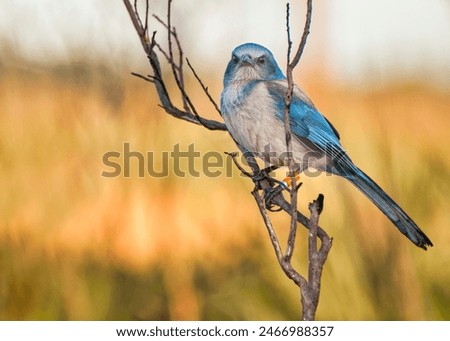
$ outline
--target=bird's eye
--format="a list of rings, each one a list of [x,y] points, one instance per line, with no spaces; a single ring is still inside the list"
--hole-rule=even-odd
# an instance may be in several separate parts
[[[258,57],[256,61],[257,61],[258,64],[264,64],[266,62],[266,58],[263,56],[259,57]]]
[[[236,65],[238,63],[239,59],[236,55],[232,55],[232,60]]]

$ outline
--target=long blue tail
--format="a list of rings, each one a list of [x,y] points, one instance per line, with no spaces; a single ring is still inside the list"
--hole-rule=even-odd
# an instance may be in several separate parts
[[[356,166],[352,165],[351,171],[347,170],[343,176],[350,181],[370,199],[392,222],[400,231],[402,233],[416,245],[426,250],[428,246],[433,246],[432,242],[416,224],[406,213],[406,212],[391,199],[374,181]]]

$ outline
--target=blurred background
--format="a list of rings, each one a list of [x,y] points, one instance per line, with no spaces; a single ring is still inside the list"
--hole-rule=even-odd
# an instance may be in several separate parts
[[[192,142],[199,153],[233,151],[237,149],[227,133],[210,131],[170,117],[161,110],[152,85],[130,75],[132,71],[146,74],[151,72],[122,1],[89,0],[0,0],[0,320],[296,320],[300,318],[299,291],[281,272],[254,200],[251,196],[252,182],[234,171],[232,176],[175,177],[171,162],[167,178],[138,177],[137,162],[132,164],[132,176],[108,178],[100,174],[110,169],[101,162],[106,151],[122,151],[124,143],[142,153],[153,152],[156,170],[163,166],[162,152],[171,151],[177,143],[184,152]],[[450,217],[449,213],[450,177],[449,136],[450,118],[450,4],[448,0],[417,1],[314,0],[313,23],[304,56],[295,74],[296,82],[307,91],[315,103],[341,133],[342,142],[354,161],[383,187],[414,218],[435,244],[427,253],[411,244],[364,196],[344,180],[332,176],[304,177],[299,199],[299,209],[307,214],[307,204],[323,192],[326,205],[320,223],[335,240],[325,267],[317,319],[326,320],[450,320]],[[233,47],[252,40],[270,48],[282,67],[286,61],[285,2],[272,0],[174,1],[172,22],[178,30],[185,53],[218,101],[222,87],[222,76]],[[185,77],[193,99],[204,116],[221,120],[188,72]],[[292,35],[299,40],[304,22],[305,1],[292,1]],[[294,263],[304,272],[306,268],[306,231],[300,226]],[[288,232],[289,218],[280,213],[270,215],[284,244]],[[166,1],[151,1],[151,10],[165,18]],[[154,19],[149,23],[162,43],[167,38],[164,30]],[[201,170],[200,157],[194,165]]]

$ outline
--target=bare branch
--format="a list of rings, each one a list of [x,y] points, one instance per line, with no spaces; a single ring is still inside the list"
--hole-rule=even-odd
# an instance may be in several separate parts
[[[184,88],[184,82],[182,66],[183,62],[183,51],[180,44],[174,27],[172,30],[171,21],[171,10],[172,0],[167,0],[167,22],[168,40],[168,44],[170,63],[175,81],[181,93],[181,98],[183,103],[183,107],[185,111],[189,112],[192,110],[197,117],[201,124],[201,119],[197,113],[193,104],[189,99],[187,94]],[[174,37],[178,46],[179,59],[179,63],[177,64],[174,59],[172,37]]]
[[[173,28],[173,33],[175,40],[176,41],[179,53],[179,59],[178,63],[179,77],[180,83],[184,89],[184,83],[183,64],[183,60],[184,60],[183,56],[183,52],[181,48],[181,45],[178,38],[175,28]],[[184,109],[189,112],[189,107],[186,98],[182,97],[183,105]]]
[[[318,252],[317,249],[317,236],[319,216],[322,210],[324,197],[321,193],[317,199],[312,202],[309,206],[311,214],[311,218],[309,222],[309,228],[308,249],[309,253],[308,272],[308,286],[306,290],[302,290],[303,312],[303,320],[314,320],[319,300],[322,273],[324,264],[332,245],[332,239],[330,238],[324,239]]]
[[[192,112],[197,119],[200,124],[206,127],[206,123],[203,119],[198,113],[194,105],[186,91],[184,87],[183,79],[182,74],[182,59],[183,51],[180,45],[178,45],[179,53],[181,56],[181,63],[176,67],[176,62],[174,61],[172,40],[172,36],[174,36],[177,42],[178,40],[175,30],[171,28],[171,6],[172,0],[168,0],[167,19],[168,41],[169,55],[170,63],[174,79],[181,94],[183,105],[185,111],[190,113]]]
[[[148,82],[153,83],[155,82],[155,80],[154,76],[148,75],[150,76],[146,76],[133,72],[131,72],[131,75],[135,76],[139,78],[143,79]]]
[[[312,0],[307,0],[307,11],[305,24],[300,44],[294,57],[291,63],[289,64],[292,69],[296,67],[296,66],[299,62],[304,50],[305,46],[306,46],[307,38],[310,32],[310,29],[312,17]]]
[[[134,9],[129,0],[124,0],[124,3],[126,7],[128,12],[136,31],[137,32],[140,39],[142,45],[147,55],[150,54],[150,47],[147,40],[145,36],[145,31],[143,27],[142,26],[140,18],[135,5]]]
[[[222,115],[220,110],[218,106],[210,94],[207,85],[206,87],[200,78],[197,74],[195,70],[192,66],[189,60],[186,58],[187,63],[192,72],[202,88],[204,92],[207,96],[210,101],[213,105],[217,112],[221,115]]]
[[[292,140],[290,124],[290,108],[292,100],[293,89],[292,70],[289,61],[292,43],[290,38],[289,9],[289,3],[287,3],[286,8],[287,13],[286,18],[288,45],[287,77],[288,85],[285,95],[284,119],[286,150],[288,159],[289,177],[291,178],[292,190],[290,193],[291,211],[290,213],[291,217],[290,230],[286,250],[285,258],[287,262],[290,262],[294,251],[297,227],[297,193],[298,193],[295,176],[295,163],[292,152]],[[289,79],[289,72],[291,76]]]
[[[146,4],[145,17],[145,21],[144,32],[146,33],[146,37],[148,41],[149,36],[148,35],[148,25],[149,9],[149,0],[146,0]]]
[[[169,64],[171,63],[171,59],[170,58],[166,51],[163,49],[159,43],[155,42],[155,45],[158,49],[160,53],[164,56],[166,60]]]
[[[325,231],[319,229],[318,224],[319,216],[323,206],[323,195],[319,195],[318,199],[313,202],[310,206],[311,218],[308,222],[309,233],[308,244],[308,253],[309,257],[308,270],[308,282],[299,274],[302,306],[302,320],[314,320],[320,293],[320,284],[323,266],[331,247],[332,243]],[[286,24],[288,45],[287,52],[287,67],[286,71],[288,87],[285,96],[285,107],[284,116],[285,136],[288,159],[289,175],[292,181],[292,190],[290,193],[290,205],[291,225],[285,257],[285,261],[290,263],[295,243],[297,223],[297,191],[295,175],[295,163],[293,158],[292,149],[291,117],[290,112],[294,89],[293,74],[293,70],[298,64],[302,55],[306,43],[310,28],[312,13],[312,0],[307,0],[307,15],[301,41],[292,62],[290,60],[292,45],[290,30],[290,7],[287,3],[286,10]],[[321,252],[317,252],[317,238],[320,232],[322,244],[320,248]]]
[[[168,25],[157,15],[155,14],[151,15],[162,25],[167,29],[168,29]]]
[[[290,31],[290,3],[286,3],[286,22],[287,40],[288,44],[287,53],[287,64],[289,67],[292,47],[292,43]]]
[[[144,50],[148,57],[154,75],[149,78],[154,80],[154,84],[158,94],[161,103],[161,107],[169,114],[179,119],[185,120],[192,123],[199,124],[210,130],[221,130],[226,131],[227,129],[224,123],[213,120],[206,119],[199,116],[196,110],[192,110],[193,112],[186,110],[182,110],[174,106],[171,99],[163,78],[159,59],[153,48],[157,45],[155,38],[155,31],[150,42],[147,35],[148,30],[143,25],[138,12],[137,5],[133,6],[129,0],[123,0],[124,3],[134,27],[138,35]],[[182,95],[190,105],[191,109],[193,106],[184,89],[184,84],[180,84],[176,76],[176,83]],[[146,19],[149,15],[149,8],[146,1]],[[173,60],[169,64],[174,65]],[[168,26],[161,22],[166,27]],[[157,20],[161,21],[158,17]],[[178,74],[178,71],[174,73]]]
[[[258,191],[255,186],[255,189],[251,192],[256,201],[262,217],[269,234],[274,250],[280,265],[282,265],[284,261],[283,252],[277,237],[275,229],[274,229],[266,210],[263,199],[260,195]]]
[[[225,152],[225,154],[230,156],[231,157],[233,162],[236,166],[241,172],[241,173],[250,178],[253,178],[254,176],[254,174],[252,174],[246,171],[239,163],[236,158],[238,154],[236,152],[228,153],[230,152]]]
[[[256,161],[252,156],[245,154],[247,162],[252,170],[252,173],[247,171],[237,162],[236,158],[237,154],[235,153],[225,153],[232,157],[233,161],[239,170],[246,176],[253,179],[256,185],[260,190],[265,191],[272,189],[273,185],[271,182],[273,179],[268,176],[261,176],[262,171],[259,167]],[[292,208],[290,203],[285,199],[281,193],[279,193],[272,198],[273,203],[287,213],[290,214]],[[319,226],[317,226],[317,235],[322,243],[327,243],[331,239],[326,232]],[[310,224],[310,220],[304,215],[301,212],[297,211],[297,221],[301,224],[306,228],[309,228]]]
[[[290,30],[290,6],[287,2],[286,9],[286,23],[288,47],[287,50],[287,70],[286,70],[288,86],[285,96],[285,110],[284,115],[285,137],[288,160],[289,176],[291,178],[292,190],[290,193],[291,211],[290,213],[291,219],[290,231],[286,253],[286,258],[290,261],[294,250],[297,225],[297,199],[298,189],[296,183],[295,173],[296,171],[292,151],[292,136],[290,124],[290,108],[292,101],[294,85],[292,76],[293,70],[300,60],[309,32],[311,22],[312,10],[312,0],[308,0],[307,7],[307,16],[301,42],[292,63],[290,61],[292,45]]]
[[[274,190],[274,186],[279,181],[271,177],[259,168],[253,154],[243,153],[252,172],[247,171],[237,162],[235,153],[229,154],[240,171],[245,175],[251,178],[255,184],[252,194],[256,201],[273,246],[278,261],[286,276],[294,282],[300,288],[303,311],[302,319],[314,319],[320,292],[320,282],[323,266],[332,245],[332,240],[328,235],[318,224],[319,217],[323,204],[322,194],[310,206],[310,220],[297,210],[297,196],[298,188],[295,176],[295,165],[292,156],[292,146],[290,126],[290,107],[292,100],[294,86],[292,78],[292,73],[299,61],[303,52],[311,23],[312,5],[312,0],[308,0],[308,8],[304,31],[294,59],[290,60],[292,45],[290,33],[289,12],[289,4],[287,9],[288,58],[287,71],[288,90],[285,97],[285,119],[286,145],[288,153],[289,174],[292,184],[289,203],[280,191],[276,191],[270,198],[270,204],[276,205],[291,216],[290,230],[286,248],[284,254],[277,235],[266,208],[268,204],[266,194]],[[183,50],[176,29],[171,24],[171,8],[172,0],[167,0],[167,22],[162,21],[157,15],[152,15],[167,31],[168,52],[164,51],[161,46],[156,40],[156,30],[150,40],[148,34],[149,30],[148,21],[150,12],[149,5],[149,0],[145,1],[145,19],[143,23],[138,12],[137,0],[132,5],[130,0],[123,0],[150,64],[153,74],[146,76],[136,73],[131,74],[155,85],[162,108],[168,113],[175,117],[192,123],[199,124],[210,130],[228,130],[223,123],[203,118],[198,113],[185,88],[183,69]],[[291,264],[291,260],[293,256],[298,222],[309,229],[309,247],[308,280],[299,274]],[[159,59],[158,52],[163,55],[169,66],[183,104],[183,110],[174,105],[164,79]],[[208,98],[220,115],[220,109],[187,58],[186,62]],[[317,236],[321,242],[320,248],[317,247]],[[178,57],[175,61],[175,53],[178,52]]]

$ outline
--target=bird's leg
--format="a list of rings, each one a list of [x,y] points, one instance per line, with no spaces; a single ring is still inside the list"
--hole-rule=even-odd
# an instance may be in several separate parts
[[[286,190],[290,192],[290,187],[292,187],[292,185],[293,181],[291,177],[286,177],[283,181],[279,181],[275,179],[271,179],[278,184],[278,186],[267,189],[266,188],[264,196],[266,208],[270,211],[275,212],[277,212],[281,210],[281,208],[274,208],[275,206],[272,202],[272,201],[276,195],[280,194],[283,190]],[[302,184],[303,183],[298,183],[300,176],[298,172],[295,172],[295,181],[297,184],[296,189],[298,190]]]
[[[280,183],[287,189],[291,187],[292,187],[292,185],[293,181],[291,177],[287,177]],[[295,172],[295,180],[297,184],[300,179],[300,174],[297,172]]]

